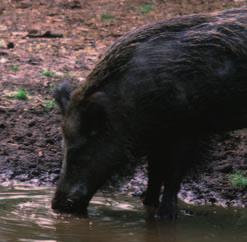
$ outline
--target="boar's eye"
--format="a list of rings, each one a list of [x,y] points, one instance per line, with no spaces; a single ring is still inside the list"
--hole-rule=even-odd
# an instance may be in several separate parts
[[[79,133],[77,135],[73,135],[66,133],[64,133],[64,140],[65,138],[67,148],[73,149],[74,150],[79,149],[87,143],[87,136],[86,138],[85,134],[77,132]]]
[[[85,116],[85,131],[87,134],[87,136],[92,137],[97,135],[106,129],[106,113],[102,110],[95,107],[91,107],[89,111],[88,109],[87,112]]]
[[[88,134],[93,137],[94,136],[96,136],[98,132],[95,130],[90,130],[92,131]]]

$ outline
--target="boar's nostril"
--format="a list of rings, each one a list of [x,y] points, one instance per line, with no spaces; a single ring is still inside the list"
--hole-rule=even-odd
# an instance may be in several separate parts
[[[62,200],[53,199],[52,202],[52,209],[54,209],[56,211],[63,213],[71,213],[85,217],[87,217],[87,207],[88,203],[84,203],[79,200],[78,200],[71,198],[67,198]]]
[[[75,206],[75,201],[73,199],[69,198],[68,198],[64,200],[60,200],[54,199],[52,201],[52,209],[62,212],[68,212],[74,208]]]
[[[52,209],[63,213],[67,213],[84,214],[82,215],[87,214],[87,208],[89,201],[89,197],[87,194],[87,190],[85,186],[77,185],[76,186],[70,187],[69,192],[68,191],[64,192],[66,191],[57,190],[54,197],[52,201]]]
[[[71,207],[73,206],[74,202],[75,201],[70,198],[69,197],[66,201],[66,206]]]

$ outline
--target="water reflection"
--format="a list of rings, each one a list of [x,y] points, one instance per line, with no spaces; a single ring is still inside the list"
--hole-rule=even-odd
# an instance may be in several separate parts
[[[15,184],[12,186],[4,187],[0,187],[0,240],[5,242],[12,241],[30,242],[43,241],[56,242],[60,241],[81,242],[124,242],[128,241],[135,242],[228,242],[247,242],[247,210],[239,210],[219,209],[202,207],[192,208],[193,216],[188,216],[181,214],[177,223],[172,224],[162,222],[155,220],[146,220],[144,211],[140,202],[137,198],[129,198],[125,196],[106,194],[99,194],[92,202],[89,210],[90,218],[86,219],[77,218],[67,215],[66,216],[54,213],[50,207],[50,203],[53,192],[53,189],[44,187],[34,187]]]
[[[156,221],[147,221],[146,226],[145,234],[143,240],[143,241],[147,242],[151,241],[164,242],[177,242],[176,233],[176,224],[174,223],[168,223]]]

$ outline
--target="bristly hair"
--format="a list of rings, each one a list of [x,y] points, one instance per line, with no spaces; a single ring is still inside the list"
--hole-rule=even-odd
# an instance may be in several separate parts
[[[142,27],[130,32],[117,40],[106,52],[104,56],[89,75],[86,82],[81,88],[80,93],[84,96],[88,96],[104,84],[109,77],[113,78],[121,76],[121,73],[124,73],[133,54],[135,49],[144,42],[146,42],[155,38],[163,37],[167,38],[175,33],[181,33],[186,31],[186,35],[181,40],[185,46],[186,42],[189,48],[190,45],[198,45],[207,46],[211,45],[216,48],[229,48],[233,53],[238,54],[238,50],[235,46],[239,45],[241,41],[240,35],[246,34],[247,24],[247,7],[237,9],[227,10],[219,14],[218,12],[209,14],[192,15],[174,18],[169,20],[161,21],[155,24]],[[227,35],[229,39],[224,38],[224,42],[220,40],[220,36]],[[241,51],[247,51],[247,47],[244,45]],[[236,27],[239,30],[236,34]]]

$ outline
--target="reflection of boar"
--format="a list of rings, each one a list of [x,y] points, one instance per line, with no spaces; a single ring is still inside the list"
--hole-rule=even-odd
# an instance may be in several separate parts
[[[71,93],[68,86],[64,85],[57,89],[56,98],[62,110],[64,118],[62,126],[65,142],[64,161],[60,180],[52,204],[53,208],[63,212],[74,213],[85,213],[90,200],[100,186],[113,174],[124,167],[128,163],[127,152],[136,153],[140,151],[148,157],[149,182],[144,204],[150,206],[159,207],[158,214],[162,217],[174,218],[176,213],[176,201],[181,182],[185,174],[194,163],[198,144],[212,134],[234,129],[246,127],[247,95],[247,8],[224,11],[216,15],[197,15],[177,18],[162,22],[139,29],[126,35],[118,40],[108,51],[105,56],[87,78],[85,85],[76,89]],[[160,203],[158,199],[163,185],[165,189]]]

